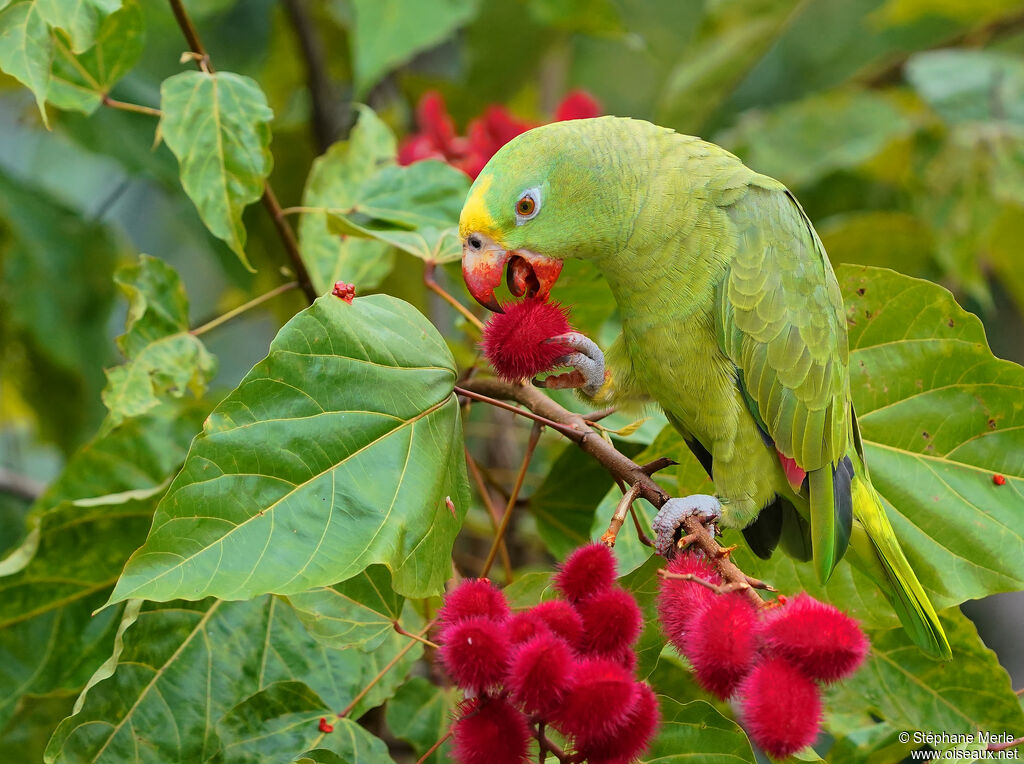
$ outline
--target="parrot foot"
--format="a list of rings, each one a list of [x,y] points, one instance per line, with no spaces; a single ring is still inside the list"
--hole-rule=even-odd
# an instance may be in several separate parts
[[[595,397],[605,381],[605,365],[603,352],[591,339],[579,332],[571,332],[549,338],[544,342],[555,343],[571,347],[575,352],[561,357],[556,360],[557,365],[574,367],[572,372],[549,376],[543,380],[535,379],[534,383],[537,387],[552,389],[581,389],[584,394],[590,397]]]
[[[722,507],[720,502],[715,496],[695,494],[686,497],[669,499],[660,509],[652,522],[652,527],[656,534],[655,547],[658,553],[669,559],[673,556],[684,519],[695,515],[704,524],[712,528],[722,515]]]

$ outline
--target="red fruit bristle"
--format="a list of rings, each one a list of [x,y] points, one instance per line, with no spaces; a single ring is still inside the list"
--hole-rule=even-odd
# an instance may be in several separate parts
[[[542,620],[529,611],[513,614],[504,625],[511,644],[515,646],[520,645],[543,633],[550,633],[550,630]]]
[[[667,578],[662,578],[659,583],[658,611],[660,624],[667,637],[679,651],[683,652],[685,636],[695,615],[715,596],[714,592],[702,584],[693,581]],[[704,556],[692,553],[679,554],[669,562],[667,569],[669,573],[694,575],[716,585],[721,585],[721,578]]]
[[[461,764],[526,764],[530,735],[527,721],[524,715],[503,699],[492,699],[474,706],[453,725],[453,757]]]
[[[602,543],[591,543],[578,548],[570,554],[554,577],[554,585],[569,601],[576,602],[598,592],[611,588],[614,584],[616,576],[616,564],[614,556],[610,549]]]
[[[612,661],[601,658],[587,658],[577,662],[574,683],[553,715],[552,721],[565,734],[582,738],[592,738],[610,735],[624,724],[637,701],[639,694],[638,686],[629,671]]]
[[[768,652],[786,657],[813,679],[832,682],[851,674],[861,665],[869,648],[868,640],[856,621],[833,606],[819,601],[805,594],[800,594],[787,604],[766,613],[762,627],[762,640]]]
[[[617,653],[633,644],[639,635],[642,628],[642,614],[632,594],[619,587],[613,587],[597,593],[577,603],[576,608],[582,620],[583,630],[580,646],[581,650],[586,653],[606,655]]]
[[[549,632],[545,632],[524,643],[512,659],[506,683],[513,701],[520,704],[527,713],[545,716],[555,709],[573,683],[574,659],[572,651],[565,641]]]
[[[508,670],[511,648],[503,626],[489,618],[479,616],[459,621],[445,629],[440,654],[441,659],[448,672],[457,685],[465,689],[480,691],[499,685],[504,681]]]
[[[684,653],[693,665],[696,678],[701,686],[723,699],[728,698],[751,669],[757,657],[759,622],[756,608],[743,592],[733,592],[713,597],[694,618],[684,640]]]
[[[504,594],[485,579],[466,579],[446,595],[443,604],[438,613],[438,620],[442,627],[473,617],[482,616],[498,621],[504,621],[511,615]]]
[[[516,381],[548,370],[554,367],[557,358],[573,352],[570,347],[557,343],[547,343],[545,340],[571,331],[566,310],[556,303],[534,298],[530,298],[502,305],[504,313],[492,315],[485,326],[481,345],[484,353],[500,378],[509,381]]]
[[[579,645],[582,636],[583,626],[582,619],[574,608],[563,600],[550,600],[537,605],[526,612],[541,622],[552,632],[563,639],[571,646],[575,648]]]
[[[821,699],[819,686],[800,670],[783,658],[770,658],[759,663],[737,689],[742,703],[742,718],[752,740],[767,753],[774,757],[783,758],[812,744],[818,735],[821,716]]]
[[[608,735],[589,738],[577,738],[576,743],[577,752],[589,762],[631,762],[644,752],[653,738],[660,721],[660,712],[656,695],[650,686],[645,683],[638,683],[638,695],[636,703],[623,724],[613,732]]]

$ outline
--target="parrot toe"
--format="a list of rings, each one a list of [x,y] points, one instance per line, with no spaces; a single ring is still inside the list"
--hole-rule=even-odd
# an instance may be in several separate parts
[[[656,533],[655,546],[658,553],[669,559],[673,556],[683,521],[688,517],[696,515],[704,525],[713,525],[721,516],[723,510],[720,502],[715,496],[695,494],[686,497],[669,499],[660,509],[652,522],[652,528]]]
[[[543,380],[533,380],[538,387],[554,389],[577,388],[590,397],[595,397],[605,381],[605,369],[604,354],[596,343],[580,332],[569,332],[545,340],[546,343],[555,343],[572,348],[576,352],[560,357],[557,361],[558,365],[573,367],[573,372],[551,376]]]

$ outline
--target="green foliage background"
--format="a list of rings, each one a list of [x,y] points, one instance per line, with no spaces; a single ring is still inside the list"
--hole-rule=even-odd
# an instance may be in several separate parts
[[[413,761],[444,734],[458,699],[418,644],[394,631],[423,629],[453,568],[474,576],[491,542],[491,521],[465,470],[463,442],[499,485],[511,485],[529,427],[478,405],[460,412],[451,384],[475,359],[476,330],[424,285],[424,263],[436,264],[437,281],[465,304],[453,226],[469,180],[436,160],[401,168],[394,160],[399,139],[415,130],[414,105],[428,89],[442,92],[460,129],[495,103],[532,122],[546,121],[569,89],[585,88],[611,113],[644,118],[716,141],[792,188],[814,221],[839,274],[849,310],[854,392],[874,478],[911,560],[945,619],[955,662],[936,664],[912,648],[880,594],[846,565],[822,588],[808,566],[736,553],[743,568],[789,592],[805,589],[854,613],[872,634],[867,667],[828,695],[825,738],[803,757],[837,762],[900,761],[912,747],[898,740],[901,730],[1024,733],[1024,713],[1002,667],[957,606],[970,599],[1024,588],[1024,371],[1009,360],[1024,360],[1024,10],[1013,0],[201,0],[185,3],[214,68],[198,70],[168,3],[145,0],[0,0],[0,759],[19,762]],[[519,608],[545,597],[552,563],[603,529],[618,494],[608,475],[578,450],[545,433],[525,483],[528,513],[517,512],[508,541],[516,572],[507,592]],[[702,693],[652,622],[656,563],[626,532],[617,549],[625,579],[647,610],[639,667],[662,696],[665,725],[651,752],[659,761],[755,759],[734,710]],[[325,295],[337,278],[353,282],[361,296],[351,306],[327,294],[309,308],[295,289],[208,330],[207,321],[295,277],[277,231],[259,202],[268,181],[285,210],[316,292]],[[674,456],[681,466],[658,477],[675,494],[710,487],[680,440],[654,412],[639,426],[623,413],[607,420],[618,448],[638,459]],[[570,263],[556,291],[583,330],[607,343],[617,330],[611,296],[585,267]],[[319,733],[317,720],[344,710],[334,734]],[[361,692],[392,659],[384,678]]]

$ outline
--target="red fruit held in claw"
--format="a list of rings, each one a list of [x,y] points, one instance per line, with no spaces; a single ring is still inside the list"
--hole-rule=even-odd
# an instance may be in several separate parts
[[[517,381],[551,369],[559,357],[574,352],[570,347],[557,343],[549,343],[545,340],[571,331],[566,310],[556,303],[534,298],[529,298],[503,305],[504,313],[492,315],[483,329],[482,349],[500,378],[510,381]]]
[[[526,717],[503,699],[490,699],[485,702],[468,704],[468,710],[453,726],[454,747],[453,752],[454,758],[461,764],[526,764],[530,734]]]
[[[545,632],[523,644],[513,657],[506,683],[513,701],[520,704],[527,713],[547,715],[557,707],[573,683],[574,659],[572,651],[565,641],[549,632]]]
[[[818,735],[821,716],[821,699],[818,685],[784,658],[770,658],[759,663],[742,683],[738,691],[742,704],[742,718],[753,741],[772,757],[783,758],[812,744]]]
[[[485,579],[465,579],[445,596],[444,602],[438,613],[438,620],[442,627],[472,617],[483,616],[498,621],[503,621],[509,617],[510,613],[504,594]]]
[[[503,626],[487,617],[479,616],[465,619],[451,625],[444,630],[440,656],[445,668],[459,687],[481,692],[504,682],[508,670],[511,648]]]
[[[591,658],[578,661],[573,685],[554,714],[552,720],[562,733],[583,738],[595,738],[610,735],[624,724],[633,710],[639,695],[639,687],[628,670],[609,660],[601,658]]]
[[[833,606],[819,601],[805,594],[800,594],[786,604],[772,609],[764,616],[761,636],[768,654],[784,656],[813,679],[829,682],[835,681],[854,672],[863,662],[869,647],[868,639],[854,620]]]
[[[635,760],[645,750],[656,731],[660,721],[660,712],[655,692],[645,683],[639,683],[637,702],[623,724],[611,734],[590,738],[585,737],[576,739],[576,746],[578,753],[584,756],[588,762],[626,762]]]
[[[658,613],[662,629],[674,646],[681,652],[685,651],[684,640],[693,618],[716,594],[705,586],[697,582],[678,579],[662,578],[659,584]],[[704,556],[692,553],[677,554],[669,563],[667,569],[669,573],[694,575],[716,585],[721,585],[721,578]]]
[[[684,653],[693,665],[696,677],[701,686],[723,699],[728,698],[751,669],[757,657],[759,622],[756,608],[744,593],[737,592],[714,596],[693,619],[684,639]]]
[[[554,585],[569,601],[576,602],[600,591],[610,589],[614,584],[616,576],[616,562],[613,554],[608,547],[600,543],[591,543],[578,548],[569,555],[554,578]]]
[[[583,626],[582,639],[580,645],[583,652],[608,656],[632,645],[639,635],[642,628],[642,614],[632,594],[618,587],[613,587],[592,595],[576,604],[576,608],[582,618]]]

